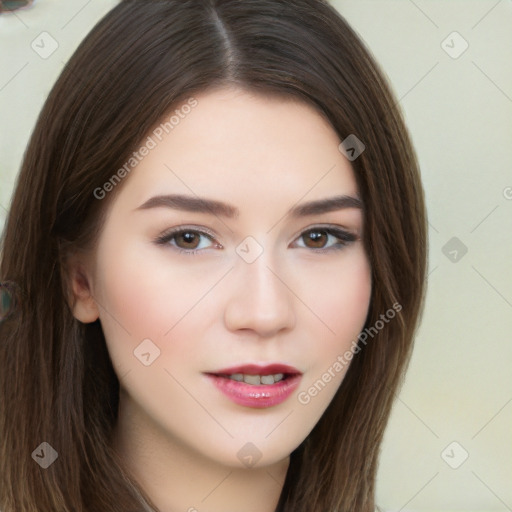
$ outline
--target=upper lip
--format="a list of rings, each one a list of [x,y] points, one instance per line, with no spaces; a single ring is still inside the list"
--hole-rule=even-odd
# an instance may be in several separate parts
[[[299,370],[294,367],[288,365],[276,363],[266,365],[254,364],[244,364],[222,369],[207,373],[218,375],[230,375],[234,374],[257,375],[269,375],[282,373],[285,374],[302,374]]]

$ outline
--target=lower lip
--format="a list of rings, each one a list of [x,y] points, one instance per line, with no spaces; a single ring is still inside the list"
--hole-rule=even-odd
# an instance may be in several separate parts
[[[206,375],[220,391],[226,395],[229,399],[238,404],[243,406],[255,408],[265,408],[277,405],[285,401],[296,390],[299,385],[301,378],[300,374],[294,375],[271,385],[251,385],[244,382],[239,382],[232,379],[210,374]]]

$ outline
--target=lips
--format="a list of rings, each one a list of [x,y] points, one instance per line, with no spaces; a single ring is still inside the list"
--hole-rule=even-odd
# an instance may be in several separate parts
[[[288,365],[280,364],[276,364],[264,365],[248,364],[226,368],[216,371],[207,373],[218,375],[227,375],[237,373],[256,375],[266,375],[278,373],[291,374],[300,374],[301,372],[297,369]]]
[[[248,364],[226,368],[213,372],[207,372],[206,374],[210,381],[225,395],[235,403],[248,407],[259,408],[270,407],[285,401],[298,386],[302,377],[302,373],[294,367],[277,363],[268,365]]]

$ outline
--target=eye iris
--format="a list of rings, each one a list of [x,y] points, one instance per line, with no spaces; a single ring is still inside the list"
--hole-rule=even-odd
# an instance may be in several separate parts
[[[197,247],[198,245],[199,240],[199,236],[198,236],[192,232],[181,232],[183,233],[179,233],[176,237],[178,242],[178,240],[184,241],[186,250],[187,249],[193,249]],[[187,244],[192,244],[192,247],[191,245]]]
[[[320,248],[324,246],[327,240],[326,239],[327,235],[326,235],[325,231],[311,231],[305,236],[314,243],[312,247],[316,248]]]

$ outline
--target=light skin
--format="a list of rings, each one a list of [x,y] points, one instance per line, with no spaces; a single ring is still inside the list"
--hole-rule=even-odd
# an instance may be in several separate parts
[[[299,402],[298,395],[307,391],[346,350],[364,327],[371,294],[371,270],[363,245],[363,210],[349,201],[340,209],[298,217],[286,212],[308,202],[339,196],[359,197],[353,169],[338,147],[340,140],[328,122],[313,108],[299,101],[257,96],[238,89],[223,88],[194,96],[199,104],[149,153],[125,179],[111,205],[95,249],[88,257],[77,258],[73,265],[74,316],[85,323],[100,319],[110,356],[121,385],[119,414],[113,444],[132,473],[162,512],[274,512],[293,450],[307,437],[330,403],[345,374],[345,367],[306,405]],[[303,375],[298,389],[284,403],[259,409],[236,404],[215,388],[203,373],[246,363],[294,365]],[[153,196],[179,194],[222,201],[240,210],[238,216],[185,211],[163,206],[138,208]],[[142,363],[133,353],[145,338],[161,352],[149,366]],[[250,468],[236,454],[250,442],[262,457]],[[244,246],[252,256],[258,245],[239,245],[250,235],[263,251],[251,264],[236,249]],[[185,232],[158,244],[155,240],[171,228],[183,226]],[[327,228],[342,229],[352,241],[343,242]]]

